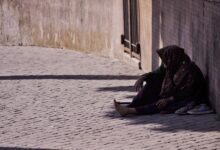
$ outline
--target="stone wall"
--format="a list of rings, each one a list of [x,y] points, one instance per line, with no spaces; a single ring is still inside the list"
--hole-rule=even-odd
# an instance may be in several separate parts
[[[159,41],[155,44],[160,47],[175,44],[185,48],[186,53],[196,62],[201,69],[205,76],[207,80],[209,87],[209,99],[216,110],[220,115],[220,99],[219,101],[220,93],[220,59],[218,58],[220,55],[220,27],[220,0],[190,0],[186,1],[178,0],[158,0],[158,3],[153,3],[154,13],[151,15],[159,19],[152,19],[152,24],[157,25],[153,27],[152,41]]]
[[[118,19],[113,15],[118,15],[114,10],[122,5],[116,0],[67,0],[0,0],[0,44],[5,45],[34,45],[38,46],[66,48],[99,53],[112,53],[108,51],[113,47],[112,41],[117,33],[120,42],[120,33],[113,32],[124,25],[116,20]],[[118,26],[112,23],[120,23]],[[116,27],[114,31],[112,26]]]

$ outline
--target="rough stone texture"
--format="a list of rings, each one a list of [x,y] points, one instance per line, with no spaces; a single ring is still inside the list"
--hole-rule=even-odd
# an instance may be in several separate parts
[[[214,150],[220,149],[220,122],[215,121],[215,115],[191,116],[161,115],[137,116],[122,118],[115,112],[112,106],[112,100],[115,98],[122,101],[130,101],[132,96],[136,93],[132,87],[138,75],[142,72],[132,67],[117,60],[66,50],[48,48],[30,47],[0,47],[0,107],[0,148],[5,147],[11,148],[15,147],[24,148],[63,149],[72,149],[76,150],[85,149],[120,149],[131,150],[135,149],[152,150],[176,149],[183,150],[192,149],[199,150],[203,149]]]
[[[118,20],[120,13],[114,9],[123,6],[116,0],[112,1],[106,0],[64,0],[14,0],[0,0],[0,37],[0,44],[5,45],[33,45],[49,47],[55,47],[75,49],[88,52],[90,51],[107,55],[113,53],[109,50],[114,48],[117,42],[115,42],[113,46],[112,42],[117,38],[120,43],[120,35],[123,33],[119,31],[123,25],[122,20]],[[116,10],[122,10],[121,8]]]
[[[202,65],[206,65],[206,73],[209,85],[210,100],[211,100],[213,105],[216,109],[219,115],[219,120],[220,118],[220,98],[219,100],[220,94],[220,75],[219,77],[220,71],[220,60],[218,56],[220,56],[220,42],[219,44],[220,38],[220,27],[219,29],[220,23],[220,2],[219,0],[213,1],[214,0],[210,1],[206,1],[204,4],[205,9],[204,12],[205,19],[204,24],[204,31],[203,29],[204,35],[204,39],[202,42],[206,43],[204,48],[201,52],[201,55],[199,52],[195,53],[195,58],[197,54],[198,55],[197,59],[198,59],[200,64]]]

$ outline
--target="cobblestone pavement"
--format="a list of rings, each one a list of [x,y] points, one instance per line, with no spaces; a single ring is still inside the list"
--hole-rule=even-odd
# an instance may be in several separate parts
[[[130,150],[149,149],[161,150],[165,149],[174,150],[200,149],[209,150],[220,149],[220,122],[217,122],[214,114],[199,116],[154,115],[146,116],[137,116],[122,118],[114,111],[112,102],[114,98],[121,100],[130,101],[132,96],[135,94],[133,87],[135,80],[142,72],[135,68],[116,60],[92,55],[69,50],[33,47],[0,47],[0,146],[2,150],[4,147],[10,149],[17,147],[23,150],[28,148],[39,149],[67,149],[80,150],[107,149],[111,150],[120,149]]]

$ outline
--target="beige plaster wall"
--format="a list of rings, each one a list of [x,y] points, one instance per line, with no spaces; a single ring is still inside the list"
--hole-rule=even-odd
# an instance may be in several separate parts
[[[50,47],[60,47],[79,50],[87,52],[92,52],[101,53],[107,55],[113,55],[113,49],[120,47],[116,45],[120,42],[120,29],[124,25],[119,21],[123,21],[120,17],[122,9],[122,2],[117,0],[0,0],[0,44],[5,45],[32,45]]]
[[[140,11],[140,38],[141,50],[141,54],[142,68],[147,71],[151,71],[152,69],[152,0],[141,0],[139,1]]]

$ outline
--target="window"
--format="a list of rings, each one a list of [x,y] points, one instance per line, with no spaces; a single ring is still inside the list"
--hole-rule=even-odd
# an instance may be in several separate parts
[[[121,37],[121,42],[124,46],[124,50],[125,52],[130,54],[132,58],[133,57],[136,57],[134,58],[140,59],[141,54],[139,40],[139,11],[138,4],[137,0],[123,0],[123,9],[124,27],[124,33]]]

